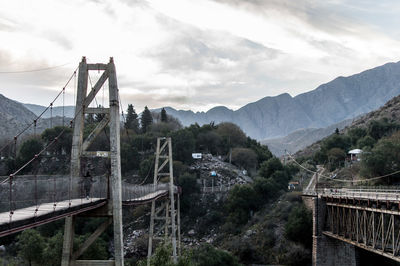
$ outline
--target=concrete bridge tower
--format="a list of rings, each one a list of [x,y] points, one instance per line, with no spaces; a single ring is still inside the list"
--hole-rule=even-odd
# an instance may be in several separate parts
[[[120,266],[124,265],[122,220],[121,170],[120,155],[120,127],[119,98],[115,66],[112,57],[108,64],[87,64],[85,56],[79,64],[78,82],[75,112],[75,118],[73,134],[71,158],[71,179],[76,181],[81,175],[81,157],[93,157],[100,156],[109,158],[111,162],[110,181],[103,186],[109,187],[109,193],[106,205],[102,208],[86,212],[79,215],[87,217],[107,217],[106,221],[79,247],[77,251],[73,252],[74,227],[76,215],[68,216],[65,221],[65,226],[62,259],[62,266],[79,265],[113,265]],[[114,254],[115,260],[96,261],[78,260],[83,253],[106,229],[113,222],[114,244]],[[110,151],[92,152],[87,151],[90,145],[96,137],[108,124],[110,131],[109,137],[110,141]],[[94,99],[96,95],[103,86],[106,80],[108,80],[109,88],[109,108],[90,108],[89,105]],[[85,140],[83,138],[83,133],[85,121],[85,114],[102,114],[103,118]],[[102,75],[94,86],[89,92],[87,91],[89,71],[103,71]]]

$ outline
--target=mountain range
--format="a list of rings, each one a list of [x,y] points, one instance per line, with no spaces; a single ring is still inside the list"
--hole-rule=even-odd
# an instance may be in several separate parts
[[[280,155],[285,148],[293,152],[331,133],[336,127],[340,129],[349,124],[355,117],[376,109],[392,98],[400,93],[400,62],[390,63],[347,77],[339,77],[325,84],[319,86],[315,90],[292,97],[287,93],[272,97],[265,97],[256,102],[250,103],[235,111],[222,106],[213,108],[206,112],[197,112],[177,110],[169,107],[165,108],[168,114],[178,118],[184,126],[196,123],[201,124],[227,122],[232,122],[240,126],[247,135],[269,145],[276,155]],[[13,136],[30,122],[45,109],[44,105],[22,104],[0,95],[0,138]],[[48,110],[38,125],[38,131],[43,130],[50,124],[61,124],[62,120],[58,116],[73,117],[74,106],[53,107],[52,116]]]
[[[378,109],[370,112],[361,116],[353,121],[347,126],[340,130],[340,134],[345,133],[351,129],[358,128],[366,128],[371,121],[376,120],[386,119],[390,122],[400,123],[400,95],[391,99],[381,107]],[[320,149],[320,144],[323,138],[320,138],[319,140],[304,148],[296,152],[296,156],[310,156]],[[329,134],[329,135],[333,134],[333,131]]]
[[[260,140],[287,136],[297,130],[312,128],[323,128],[348,119],[352,119],[360,115],[380,107],[391,98],[400,94],[400,62],[390,63],[347,77],[339,77],[325,84],[320,85],[314,90],[293,97],[286,93],[276,96],[263,98],[258,101],[248,104],[234,111],[222,106],[213,108],[206,112],[197,112],[178,110],[169,107],[165,108],[167,113],[177,118],[186,126],[197,122],[200,125],[212,122],[218,123],[223,122],[232,122],[238,125],[251,137]]]
[[[25,107],[36,115],[40,115],[43,111],[45,111],[42,115],[43,118],[48,118],[58,116],[62,117],[63,116],[71,118],[74,117],[75,113],[75,106],[63,106],[65,107],[60,106],[56,106],[52,108],[52,110],[49,109],[45,112],[46,107],[44,106],[33,104],[26,103],[22,105],[26,106]]]

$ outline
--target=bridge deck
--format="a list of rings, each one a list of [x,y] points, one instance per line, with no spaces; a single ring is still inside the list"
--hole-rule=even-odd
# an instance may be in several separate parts
[[[83,199],[77,199],[61,201],[54,204],[53,202],[41,204],[38,208],[35,206],[14,210],[11,215],[10,211],[0,213],[0,237],[26,229],[31,228],[63,218],[67,216],[84,212],[93,209],[95,209],[106,204],[106,200],[99,198],[93,198],[89,200]]]
[[[379,190],[373,189],[335,189],[326,188],[324,189],[312,190],[308,190],[304,191],[303,195],[314,196],[336,198],[341,198],[365,200],[386,201],[393,201],[398,202],[400,199],[400,190],[394,189]]]
[[[58,220],[70,215],[74,215],[94,209],[98,208],[106,204],[106,199],[102,198],[90,198],[89,200],[80,198],[78,199],[67,200],[56,202],[57,203],[52,202],[40,204],[39,206],[32,206],[15,210],[11,214],[9,211],[0,213],[0,237],[7,235],[43,224]],[[168,190],[164,189],[149,193],[145,195],[123,201],[123,205],[135,205],[144,204],[156,199],[164,197],[168,195]]]

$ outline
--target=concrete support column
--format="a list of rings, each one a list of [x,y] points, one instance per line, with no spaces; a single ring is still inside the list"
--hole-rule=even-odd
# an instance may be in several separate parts
[[[326,236],[321,232],[323,232],[326,212],[326,207],[325,203],[323,199],[315,197],[313,200],[313,239],[312,262],[312,266],[335,266],[339,265],[348,266],[357,266],[356,251],[354,246],[345,242]]]
[[[120,124],[119,101],[115,67],[112,57],[108,66],[109,77],[110,115],[110,135],[111,169],[112,200],[113,212],[114,245],[115,255],[115,266],[124,266],[123,238],[122,219],[121,171],[120,148]]]
[[[65,223],[64,236],[63,245],[62,258],[61,265],[64,266],[70,266],[71,264],[71,259],[73,250],[74,230],[75,217],[73,216],[69,216],[65,218]]]

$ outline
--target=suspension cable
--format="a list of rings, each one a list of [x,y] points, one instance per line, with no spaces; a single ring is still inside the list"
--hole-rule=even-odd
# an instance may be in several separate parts
[[[122,102],[119,92],[119,88],[117,91],[120,105],[120,107],[123,119],[124,125],[125,130],[127,135],[128,141],[131,142],[130,136],[127,126],[126,128],[126,123],[127,121],[125,117],[123,109]]]
[[[319,174],[319,176],[320,176],[331,179],[334,181],[347,183],[360,182],[364,182],[376,180],[386,177],[394,175],[400,173],[400,170],[387,174],[364,179],[355,179],[351,180],[339,179],[333,179],[330,177],[325,175]],[[299,166],[305,170],[312,173],[317,174],[317,172],[307,168],[303,166],[298,162],[295,159],[292,155],[287,152],[288,156]]]
[[[35,125],[38,121],[51,106],[52,108],[53,103],[57,100],[65,89],[65,88],[76,74],[77,68],[73,73],[66,83],[64,87],[62,89],[53,100],[37,117],[30,123],[17,134],[15,135],[13,140],[11,140],[5,144],[1,149],[0,147],[0,153],[8,146],[14,141],[16,142],[17,139],[32,126]]]

